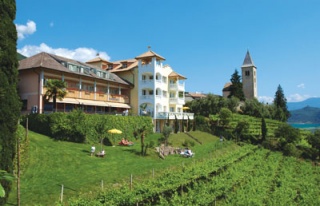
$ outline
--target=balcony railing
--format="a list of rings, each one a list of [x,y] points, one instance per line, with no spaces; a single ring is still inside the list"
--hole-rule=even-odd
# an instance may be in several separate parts
[[[169,103],[172,104],[178,104],[182,105],[185,104],[185,99],[183,98],[172,98],[172,96],[169,100]]]
[[[176,82],[178,83],[171,83],[169,84],[169,88],[172,90],[184,91],[185,89],[185,85],[186,84],[182,83]]]
[[[156,115],[156,119],[173,119],[177,118],[179,120],[188,120],[186,119],[193,120],[194,118],[194,113],[189,113],[173,112],[157,112]]]

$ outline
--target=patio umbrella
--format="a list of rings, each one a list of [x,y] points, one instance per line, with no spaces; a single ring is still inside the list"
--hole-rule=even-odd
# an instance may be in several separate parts
[[[114,143],[115,145],[115,139],[113,134],[122,134],[122,131],[114,128],[115,129],[112,129],[108,130],[108,133],[111,133],[113,137]],[[115,146],[114,144],[113,146]]]
[[[122,131],[119,130],[114,128],[115,129],[112,129],[108,130],[108,133],[115,134],[122,134]]]
[[[182,110],[188,110],[190,108],[186,106],[182,108],[184,109]]]

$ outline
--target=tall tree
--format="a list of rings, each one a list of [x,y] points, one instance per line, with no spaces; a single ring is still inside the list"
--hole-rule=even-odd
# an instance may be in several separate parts
[[[232,84],[230,87],[230,95],[227,97],[236,97],[242,101],[246,100],[245,99],[244,93],[243,90],[243,86],[241,81],[241,77],[236,69],[234,73],[232,75],[230,80]]]
[[[60,80],[54,79],[49,79],[46,84],[45,87],[47,90],[44,96],[46,102],[47,101],[48,102],[52,97],[53,101],[53,111],[56,112],[56,101],[57,99],[61,100],[67,95],[66,86],[66,82]]]
[[[285,98],[283,90],[281,86],[279,85],[275,94],[275,97],[273,103],[275,107],[274,114],[274,119],[281,121],[286,122],[290,116],[290,113],[287,108],[287,99]]]
[[[5,1],[0,1],[0,86],[1,90],[0,101],[0,170],[3,170],[10,174],[13,174],[14,162],[16,151],[16,134],[21,105],[17,91],[18,73],[17,67],[18,67],[17,53],[16,51],[17,33],[14,21],[16,13],[16,5],[15,1],[3,0]],[[5,197],[0,199],[0,205],[4,205],[8,197],[11,187],[11,183],[5,179],[1,179],[1,184],[5,191]]]
[[[268,129],[267,128],[266,122],[264,117],[262,117],[261,122],[261,127],[262,141],[265,141],[267,136]]]

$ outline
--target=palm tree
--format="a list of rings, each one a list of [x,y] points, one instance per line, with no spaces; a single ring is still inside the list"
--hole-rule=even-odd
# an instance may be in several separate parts
[[[56,103],[57,97],[60,101],[61,100],[67,95],[66,86],[66,82],[60,80],[54,79],[49,79],[44,87],[47,89],[47,90],[44,96],[45,101],[47,101],[48,102],[52,97],[53,101],[53,112],[56,112]]]

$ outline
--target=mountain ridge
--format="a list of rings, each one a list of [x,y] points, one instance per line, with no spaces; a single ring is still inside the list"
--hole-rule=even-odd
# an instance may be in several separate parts
[[[289,111],[297,110],[302,109],[309,106],[309,107],[320,108],[320,98],[316,97],[312,97],[314,98],[309,98],[303,101],[299,102],[287,102],[287,106]]]

